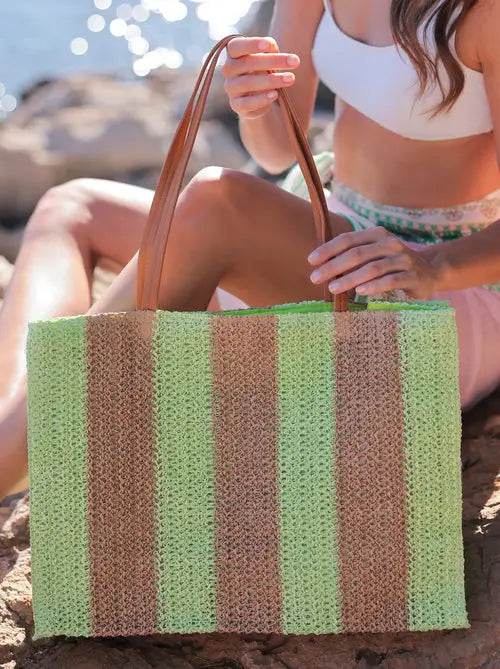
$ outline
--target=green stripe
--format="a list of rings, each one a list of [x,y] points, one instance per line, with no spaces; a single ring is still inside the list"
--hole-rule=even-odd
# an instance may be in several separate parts
[[[457,381],[458,349],[453,309],[444,309],[440,311],[422,312],[401,311],[400,316],[400,343],[402,362],[403,400],[405,411],[409,561],[408,605],[410,630],[449,629],[469,626],[465,608],[462,521],[460,447],[461,441],[460,427],[461,421]]]
[[[279,436],[279,461],[281,564],[283,599],[283,633],[329,633],[341,631],[337,554],[337,521],[335,505],[335,464],[333,455],[335,434],[333,317],[331,313],[313,314],[279,314],[278,400],[280,429]]]
[[[30,324],[27,344],[28,384],[28,429],[30,484],[30,521],[33,569],[33,602],[36,638],[53,635],[88,636],[91,632],[89,569],[89,541],[86,511],[87,499],[86,380],[86,318],[79,317]]]
[[[159,578],[159,602],[158,621],[159,631],[189,633],[214,631],[216,627],[216,597],[213,447],[211,398],[212,392],[210,334],[210,317],[206,314],[175,314],[157,311],[154,338],[155,380],[155,426],[157,457],[157,555]]]

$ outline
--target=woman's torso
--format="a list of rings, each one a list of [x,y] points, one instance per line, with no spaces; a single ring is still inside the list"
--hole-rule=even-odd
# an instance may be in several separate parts
[[[462,112],[443,118],[455,126],[452,133],[453,139],[413,139],[388,129],[337,97],[334,148],[336,155],[336,173],[339,180],[372,200],[399,206],[421,208],[453,205],[479,199],[500,187],[500,176],[493,134],[486,123],[489,115],[480,66],[475,56],[477,23],[481,18],[477,10],[473,8],[458,29],[454,46],[469,80],[461,106]],[[381,94],[390,90],[392,96],[398,96],[398,87],[390,79],[392,66],[397,67],[398,54],[394,47],[389,18],[390,0],[377,0],[367,9],[365,0],[333,0],[332,5],[326,0],[327,9],[318,29],[315,58],[320,76],[327,66],[328,48],[331,43],[331,59],[342,58],[343,76],[358,76],[353,85],[359,94],[359,77],[369,73],[372,95],[376,94],[372,79],[378,75],[381,79]],[[426,127],[407,128],[410,136],[427,136]],[[438,138],[445,136],[446,123],[441,119],[437,133]],[[362,58],[355,63],[346,58],[350,52]],[[483,117],[474,128],[469,131],[479,114]],[[473,115],[466,123],[468,104]],[[395,99],[395,106],[402,108],[402,99]],[[320,64],[317,51],[320,45],[322,51]],[[358,69],[365,61],[367,72]],[[463,118],[464,130],[460,130],[460,118]],[[486,131],[477,133],[483,123]],[[409,97],[406,88],[400,95]]]

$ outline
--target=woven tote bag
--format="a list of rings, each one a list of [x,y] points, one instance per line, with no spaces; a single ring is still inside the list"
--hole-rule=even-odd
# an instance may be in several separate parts
[[[173,141],[160,178],[140,250],[136,311],[49,319],[28,325],[28,427],[35,638],[57,635],[104,636],[210,632],[305,634],[431,630],[469,627],[464,596],[457,335],[453,310],[444,303],[374,303],[348,306],[346,298],[224,313],[174,313],[158,309],[158,290],[171,222],[217,60],[230,37],[217,44],[207,59]],[[327,209],[322,186],[304,135],[285,91],[279,96],[283,116],[310,191],[319,244],[328,240]]]

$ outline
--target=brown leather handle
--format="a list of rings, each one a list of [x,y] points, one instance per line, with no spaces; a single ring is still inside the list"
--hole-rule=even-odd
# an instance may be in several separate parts
[[[153,201],[139,251],[137,287],[137,308],[157,310],[160,283],[172,221],[187,167],[198,131],[209,91],[219,57],[230,41],[239,35],[230,35],[216,44],[206,59],[196,83],[191,97],[177,129],[163,167]],[[279,89],[279,102],[290,139],[309,191],[314,216],[318,246],[332,239],[329,227],[329,213],[322,184],[304,132],[286,90]],[[344,294],[335,296],[334,307],[336,311],[346,311],[348,307],[348,295]],[[325,300],[330,302],[333,298],[325,285]]]

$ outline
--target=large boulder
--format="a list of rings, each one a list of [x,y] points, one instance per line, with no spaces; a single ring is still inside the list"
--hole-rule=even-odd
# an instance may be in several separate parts
[[[0,127],[0,220],[27,217],[44,192],[50,187],[76,177],[87,176],[135,182],[138,174],[141,185],[154,186],[177,124],[180,109],[171,102],[179,97],[180,89],[191,91],[194,81],[194,73],[179,73],[174,81],[171,77],[162,84],[154,79],[144,81],[126,82],[103,76],[79,76],[48,83],[35,89],[18,109]],[[232,131],[212,113],[212,118],[202,125],[187,176],[210,164],[222,164],[228,167],[242,168],[249,159]]]
[[[500,391],[465,416],[463,450],[464,530],[466,560],[466,591],[471,628],[453,631],[399,634],[375,634],[288,636],[253,634],[211,634],[173,635],[112,639],[78,639],[61,637],[32,642],[33,627],[30,600],[30,567],[28,541],[28,501],[25,497],[8,508],[0,508],[0,666],[12,669],[19,667],[26,669],[109,669],[113,668],[146,669],[156,667],[168,669],[193,669],[213,667],[240,669],[367,669],[374,667],[389,669],[498,669],[500,663]]]

